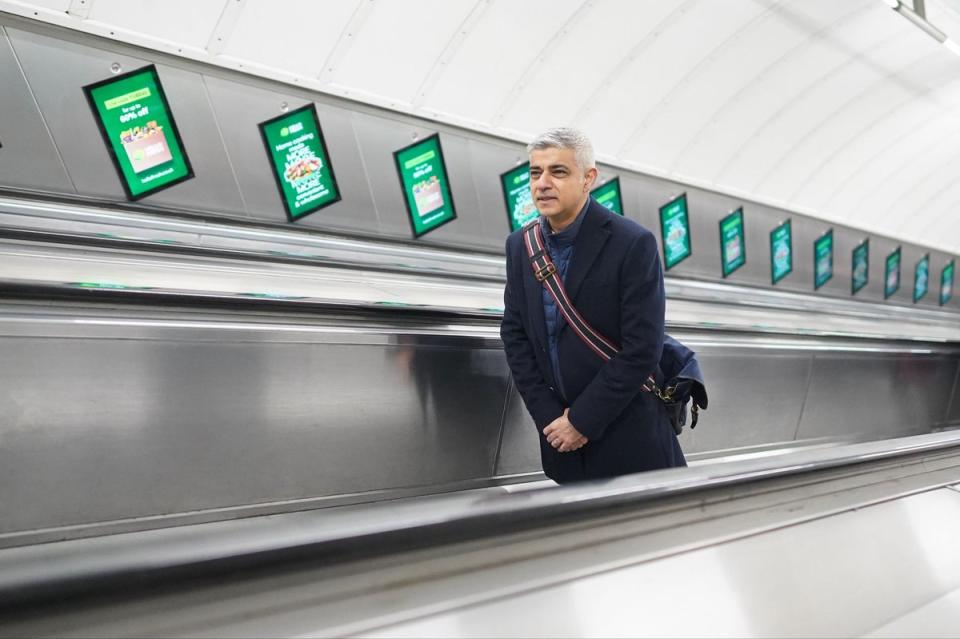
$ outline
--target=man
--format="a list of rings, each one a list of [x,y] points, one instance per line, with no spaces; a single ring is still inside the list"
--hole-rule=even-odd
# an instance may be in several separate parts
[[[589,196],[597,176],[591,143],[581,132],[566,127],[546,131],[528,145],[532,197],[541,216],[532,223],[541,224],[548,251],[574,307],[596,331],[619,347],[619,352],[605,362],[565,322],[552,296],[534,275],[521,230],[510,235],[506,243],[507,281],[501,335],[514,382],[540,434],[541,459],[545,475],[560,483],[619,475],[686,464],[660,399],[641,389],[648,376],[656,371],[663,347],[665,295],[657,245],[654,236],[640,225],[608,211]]]

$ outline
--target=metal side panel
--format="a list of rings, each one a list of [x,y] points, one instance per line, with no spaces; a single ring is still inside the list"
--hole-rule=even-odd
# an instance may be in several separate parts
[[[858,636],[922,609],[960,586],[960,494],[951,488],[957,473],[957,433],[938,434],[790,454],[788,458],[731,462],[513,494],[485,491],[316,512],[306,512],[0,550],[0,588],[7,606],[0,613],[1,636],[737,636]],[[691,578],[704,595],[691,615]],[[928,636],[912,623],[906,636]]]
[[[955,371],[954,380],[950,395],[949,405],[946,418],[947,423],[954,424],[960,424],[960,362],[955,365]]]
[[[111,64],[119,63],[124,73],[146,65],[150,61],[8,28],[11,41],[70,175],[79,192],[85,195],[125,200],[120,177],[115,170],[82,90],[83,86],[112,77]],[[195,174],[194,178],[146,198],[145,202],[161,205],[215,211],[234,217],[245,217],[244,206],[199,74],[159,64],[158,71]]]
[[[301,97],[272,92],[206,75],[205,81],[217,118],[225,134],[225,143],[234,166],[247,207],[253,217],[271,222],[284,223],[287,219],[268,156],[257,124],[283,114],[281,107],[285,102],[291,111],[309,103]],[[342,199],[298,221],[296,226],[357,231],[377,234],[378,222],[365,172],[353,133],[349,111],[317,103],[318,116]]]
[[[92,113],[85,100],[82,86],[111,77],[111,64],[117,62],[126,72],[148,64],[146,60],[100,50],[19,30],[7,28],[8,34],[71,178],[78,192],[86,196],[105,197],[114,200],[125,200],[120,179],[111,161]],[[191,146],[188,139],[185,143],[189,153]],[[175,117],[179,119],[178,110],[174,108]]]
[[[468,143],[471,174],[475,180],[476,194],[482,214],[481,219],[484,229],[484,238],[489,240],[488,246],[499,251],[503,250],[506,238],[511,231],[500,175],[527,161],[527,153],[522,145],[509,146],[505,143],[489,143],[470,139]]]
[[[804,393],[810,372],[811,353],[802,351],[787,352],[761,349],[738,353],[731,349],[693,346],[700,358],[708,389],[709,408],[701,414],[700,422],[696,429],[685,428],[680,440],[683,450],[692,453],[790,441],[794,440],[803,407]]]
[[[536,427],[514,385],[511,383],[508,398],[504,413],[504,429],[495,474],[499,476],[528,473],[541,473],[542,469],[539,453],[539,440]]]
[[[0,186],[35,189],[59,193],[74,193],[74,190],[48,130],[45,125],[15,56],[5,29],[0,29],[0,122]]]
[[[461,576],[489,589],[486,597],[469,596],[450,579],[429,593],[433,600],[409,592],[392,593],[394,600],[403,600],[411,612],[390,615],[375,607],[354,608],[354,622],[331,629],[314,607],[312,624],[304,621],[309,614],[286,617],[292,624],[285,632],[299,635],[389,637],[599,637],[731,636],[748,637],[795,636],[819,637],[836,636],[955,636],[957,613],[946,616],[948,627],[909,624],[909,615],[959,588],[960,553],[954,538],[960,530],[960,494],[939,489],[818,519],[686,549],[680,553],[654,558],[644,556],[639,543],[635,558],[604,562],[603,549],[593,546],[550,557],[556,572],[580,559],[580,553],[590,553],[595,565],[554,580],[542,577],[550,568],[533,572],[530,565],[515,561],[496,573],[479,571]],[[255,634],[263,620],[250,615],[235,625],[216,629],[223,634]],[[881,632],[884,625],[904,617],[906,634],[892,635]],[[691,594],[691,581],[695,582],[700,597]],[[690,614],[691,600],[696,600],[696,614]],[[271,619],[273,629],[280,621],[280,615]],[[375,602],[389,605],[384,597]]]
[[[878,437],[895,434],[903,435],[913,432],[926,432],[931,425],[940,423],[947,409],[956,370],[956,360],[942,357],[903,354],[887,355],[864,355],[852,353],[842,354],[816,354],[813,374],[798,438],[848,435]]]
[[[223,127],[218,121],[212,109],[201,74],[171,66],[158,64],[157,70],[194,172],[194,178],[146,197],[143,202],[174,208],[199,209],[235,218],[248,216],[232,165],[232,159],[227,153],[223,138],[235,135],[235,129]]]
[[[101,328],[91,335],[80,325],[71,339],[39,334],[0,338],[0,417],[0,503],[5,504],[0,533],[287,500],[418,486],[437,486],[473,478],[487,478],[494,463],[507,381],[506,367],[499,349],[478,347],[475,341],[451,338],[445,347],[413,337],[392,345],[336,334],[328,342],[322,332],[285,337],[285,344],[253,331],[171,326],[152,329],[149,323],[136,327],[116,327],[112,337]]]
[[[353,114],[352,120],[384,234],[404,238],[412,238],[411,226],[404,200],[404,193],[395,164],[393,153],[435,133],[437,130],[412,125],[404,121],[393,121],[359,112]],[[426,244],[438,242],[473,248],[502,248],[502,239],[494,241],[484,236],[484,226],[480,218],[490,213],[480,209],[469,163],[467,138],[441,131],[440,140],[457,218],[421,237],[419,241]]]
[[[414,126],[400,120],[396,121],[355,112],[350,119],[369,184],[380,225],[381,236],[408,239],[412,237],[411,227],[404,203],[402,185],[394,163],[393,152],[409,145],[436,132],[423,126]],[[445,156],[449,153],[444,145]]]

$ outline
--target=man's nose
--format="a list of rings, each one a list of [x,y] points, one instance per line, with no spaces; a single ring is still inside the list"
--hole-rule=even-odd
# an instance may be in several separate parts
[[[544,173],[534,179],[533,184],[535,188],[542,189],[548,188],[550,185],[548,174]]]

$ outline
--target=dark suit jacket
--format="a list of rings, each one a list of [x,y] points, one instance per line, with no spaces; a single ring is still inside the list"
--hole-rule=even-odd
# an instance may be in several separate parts
[[[657,244],[653,235],[639,224],[617,215],[591,199],[574,245],[573,256],[564,285],[572,302],[588,323],[622,349],[611,361],[603,362],[565,323],[558,336],[559,369],[569,404],[559,395],[550,365],[540,284],[533,275],[520,230],[506,239],[507,281],[501,334],[513,380],[538,430],[543,471],[558,483],[612,476],[686,464],[659,398],[640,390],[646,377],[656,371],[663,347],[665,294]],[[541,430],[570,407],[569,420],[590,442],[576,452],[558,453],[546,442]]]

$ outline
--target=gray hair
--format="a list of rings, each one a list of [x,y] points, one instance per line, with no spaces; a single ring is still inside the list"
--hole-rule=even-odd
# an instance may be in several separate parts
[[[594,152],[590,140],[582,131],[567,127],[557,127],[549,129],[537,136],[526,146],[528,154],[535,150],[540,150],[549,148],[572,149],[575,153],[577,163],[584,172],[591,168],[595,168]]]

